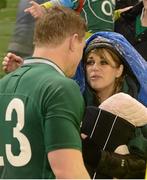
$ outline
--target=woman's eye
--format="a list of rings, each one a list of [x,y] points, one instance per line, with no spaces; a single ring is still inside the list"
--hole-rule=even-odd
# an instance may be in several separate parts
[[[105,60],[101,60],[100,63],[102,65],[107,65],[109,63]]]
[[[95,63],[95,61],[91,60],[87,60],[86,65],[94,65]]]

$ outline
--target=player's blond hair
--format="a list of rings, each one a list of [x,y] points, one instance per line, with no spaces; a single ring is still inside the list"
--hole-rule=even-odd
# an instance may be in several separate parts
[[[65,38],[66,38],[71,35],[76,34],[78,34],[79,40],[83,38],[87,29],[84,19],[76,12],[68,8],[63,7],[59,6],[54,6],[53,8],[52,6],[44,16],[37,20],[36,24],[35,31],[34,39],[35,45],[40,46],[46,44],[57,45],[63,42]]]

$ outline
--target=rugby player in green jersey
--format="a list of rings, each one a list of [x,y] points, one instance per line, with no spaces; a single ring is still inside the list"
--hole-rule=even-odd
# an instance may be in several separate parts
[[[26,59],[24,65],[19,68],[15,71],[10,73],[0,80],[0,159],[0,177],[8,179],[39,179],[44,178],[80,179],[89,177],[84,165],[81,150],[80,125],[84,111],[84,102],[78,86],[70,77],[75,73],[78,64],[82,56],[83,50],[85,43],[85,36],[86,26],[84,20],[76,13],[69,9],[61,7],[52,7],[46,15],[39,19],[36,23],[34,43],[35,41],[35,49],[33,57]]]

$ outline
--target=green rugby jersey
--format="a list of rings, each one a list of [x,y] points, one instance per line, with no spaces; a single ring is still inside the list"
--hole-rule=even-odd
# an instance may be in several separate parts
[[[20,68],[4,77],[4,78],[0,80],[0,177],[9,179],[12,178],[16,179],[51,178],[55,178],[47,158],[47,153],[61,148],[72,148],[81,150],[80,125],[84,111],[84,102],[78,86],[74,81],[64,76],[61,70],[53,63],[44,59],[36,59],[32,58],[25,61],[25,64]]]
[[[88,28],[88,32],[93,33],[100,31],[114,31],[114,15],[115,5],[114,0],[85,0],[84,3],[83,8],[81,12],[81,16],[86,20]]]
[[[85,20],[87,24],[89,34],[90,33],[94,33],[100,31],[114,31],[114,16],[115,4],[115,0],[51,0],[42,4],[47,9],[54,5],[59,5],[74,9],[75,10],[77,10],[80,5],[81,9],[80,7],[80,13],[81,15]]]

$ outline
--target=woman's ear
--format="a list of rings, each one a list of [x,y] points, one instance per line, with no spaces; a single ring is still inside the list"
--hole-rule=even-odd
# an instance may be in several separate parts
[[[116,78],[118,78],[122,75],[124,68],[125,67],[121,64],[118,69],[116,74]]]

